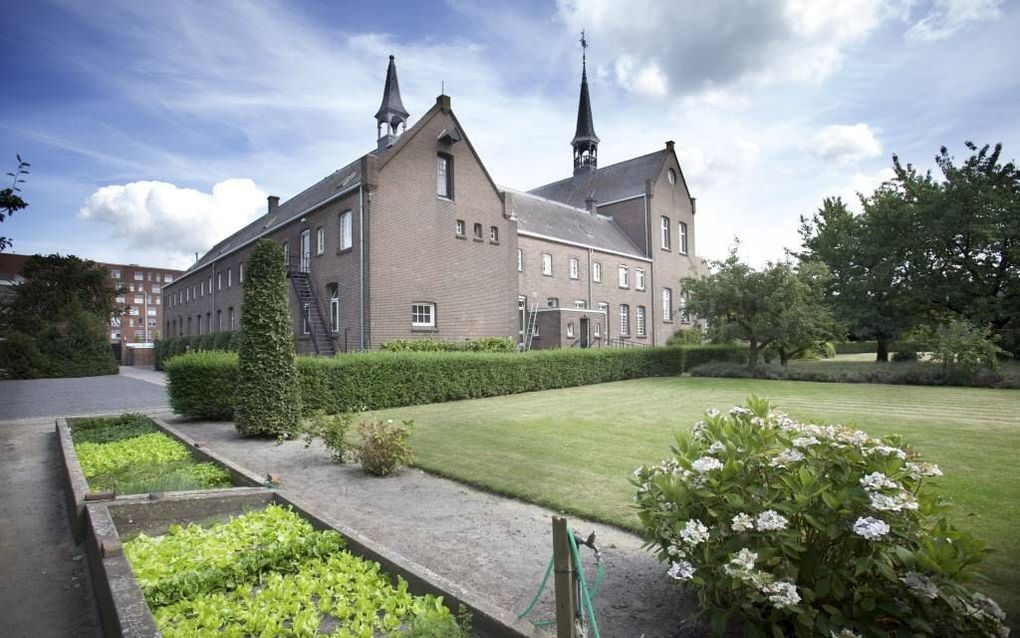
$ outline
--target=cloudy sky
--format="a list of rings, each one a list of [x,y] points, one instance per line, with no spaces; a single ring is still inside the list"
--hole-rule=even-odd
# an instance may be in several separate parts
[[[213,243],[263,211],[269,192],[285,199],[374,147],[375,121],[388,54],[396,55],[404,102],[414,118],[427,110],[444,84],[459,117],[497,183],[524,190],[569,175],[579,75],[578,32],[587,29],[593,107],[602,165],[659,149],[673,139],[697,207],[698,253],[720,258],[737,235],[745,257],[757,263],[782,257],[784,247],[796,247],[798,215],[812,212],[826,195],[868,191],[888,176],[892,153],[926,168],[942,144],[963,155],[963,142],[1005,143],[1007,158],[1020,157],[1020,6],[1000,0],[734,0],[574,0],[491,3],[456,0],[432,4],[421,2],[66,2],[37,0],[6,5],[0,44],[5,99],[0,104],[0,161],[13,171],[17,152],[34,165],[23,193],[31,208],[4,222],[0,233],[15,238],[14,252],[71,253],[99,260],[185,267]]]

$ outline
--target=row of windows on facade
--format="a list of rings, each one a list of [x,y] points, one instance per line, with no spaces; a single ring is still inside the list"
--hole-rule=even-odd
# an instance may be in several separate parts
[[[664,250],[671,250],[672,236],[671,224],[670,219],[666,216],[661,216],[660,221],[660,247]],[[680,254],[688,254],[688,231],[687,224],[683,222],[678,222],[678,228],[679,250]]]
[[[149,282],[154,282],[172,283],[175,277],[169,273],[134,271],[133,277],[135,281],[146,281],[146,277]],[[122,271],[118,268],[111,268],[109,271],[111,279],[121,280],[122,276]]]
[[[113,317],[110,324],[112,328],[121,328],[123,324],[123,320],[119,317]],[[150,316],[147,321],[148,327],[153,328],[158,327],[158,319]],[[127,321],[128,327],[132,328],[136,327],[136,319],[129,317]],[[145,323],[140,318],[137,322],[137,327],[144,327]]]
[[[189,302],[193,299],[197,299],[213,292],[213,277],[210,275],[207,280],[186,287],[173,293],[169,298],[169,306],[172,308],[181,303]],[[227,289],[233,286],[233,267],[227,269],[225,279],[222,272],[216,273],[216,278],[217,290],[222,290],[224,285],[225,280]],[[238,265],[238,280],[243,283],[244,275],[244,263]]]
[[[672,322],[676,314],[673,308],[673,291],[669,288],[663,288],[661,293],[662,309],[662,318],[664,322]],[[689,314],[686,309],[688,296],[684,290],[680,296],[680,305],[677,311],[682,322],[690,322]],[[555,297],[550,297],[545,301],[548,308],[556,308],[560,307],[560,300]],[[587,309],[587,302],[583,300],[574,300],[574,309]],[[601,301],[598,305],[599,310],[608,312],[609,304]]]
[[[225,330],[236,330],[234,307],[230,307],[227,311],[227,323],[224,327],[222,311],[218,309],[215,314],[215,331],[213,327],[213,313],[205,313],[205,330],[203,334],[203,315],[199,314],[195,316],[196,335],[209,334]],[[167,332],[171,335],[192,335],[192,317],[187,317],[185,322],[185,317],[179,316],[178,319],[167,320]]]
[[[132,305],[128,307],[126,314],[130,316],[139,316],[142,314],[142,310],[137,306]],[[158,309],[155,307],[146,307],[145,310],[145,314],[150,317],[154,317],[158,316]],[[120,299],[117,301],[122,302],[122,300]]]
[[[132,283],[122,285],[127,292],[137,292],[142,293],[146,292],[146,288],[145,284],[136,284]],[[162,285],[153,283],[149,287],[150,292],[155,293],[162,293]]]
[[[551,253],[541,253],[541,264],[542,274],[546,276],[554,276],[553,257]],[[623,288],[630,288],[630,267],[621,264],[618,268],[618,287]],[[570,257],[568,263],[569,279],[579,279],[580,261],[575,257]],[[634,268],[636,290],[645,290],[645,269]],[[594,283],[602,283],[602,273],[603,267],[601,262],[593,262],[591,278]],[[517,261],[518,272],[523,272],[525,259],[523,250],[518,248]]]
[[[466,239],[466,224],[464,220],[457,219],[455,227],[455,233],[457,238]],[[482,223],[473,223],[473,236],[476,241],[484,241],[484,229]],[[490,226],[489,231],[489,242],[499,244],[499,228],[496,226]]]
[[[132,303],[142,305],[157,306],[161,305],[161,296],[158,294],[154,295],[150,294],[151,295],[132,295]],[[119,295],[115,297],[116,303],[122,303],[120,304],[128,303],[126,295]]]
[[[338,218],[339,226],[337,252],[352,249],[352,211],[348,210],[339,214]],[[327,247],[327,238],[324,226],[319,226],[315,230],[314,255],[319,256],[324,255]],[[302,258],[310,256],[312,249],[311,233],[310,228],[302,231],[299,244]],[[285,240],[282,244],[285,264],[289,267],[290,259],[290,244]]]

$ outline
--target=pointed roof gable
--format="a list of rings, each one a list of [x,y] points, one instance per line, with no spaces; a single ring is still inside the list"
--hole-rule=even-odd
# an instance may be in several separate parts
[[[576,144],[579,142],[593,142],[597,143],[600,141],[594,130],[593,117],[587,80],[586,75],[586,68],[583,67],[575,135],[571,143]]]
[[[402,103],[395,64],[395,57],[390,54],[383,96],[381,105],[375,116],[376,120],[391,123],[395,115],[398,120],[406,120],[409,115]]]
[[[532,189],[527,192],[578,208],[585,208],[585,200],[591,197],[601,204],[615,201],[645,194],[646,181],[656,179],[669,151],[664,149],[585,173],[578,173],[573,176]]]

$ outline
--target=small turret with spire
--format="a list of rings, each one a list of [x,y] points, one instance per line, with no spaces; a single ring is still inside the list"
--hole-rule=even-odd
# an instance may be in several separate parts
[[[597,167],[597,149],[599,140],[594,130],[593,118],[586,73],[586,51],[588,44],[584,31],[582,31],[580,41],[582,48],[582,75],[575,135],[571,143],[573,148],[574,175],[594,171]]]
[[[395,64],[395,57],[390,54],[382,101],[381,105],[375,116],[377,123],[378,149],[382,150],[392,145],[406,128],[407,119],[409,115],[402,103]]]

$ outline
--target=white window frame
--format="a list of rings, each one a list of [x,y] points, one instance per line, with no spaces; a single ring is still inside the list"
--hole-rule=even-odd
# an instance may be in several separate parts
[[[325,248],[325,231],[324,227],[320,226],[316,228],[316,255],[320,255],[324,254]]]
[[[522,249],[518,248],[517,251],[517,272],[523,272],[524,264],[524,257]]]
[[[473,235],[474,239],[480,241],[484,239],[484,234],[483,225],[480,223],[473,223]]]
[[[579,262],[578,258],[574,257],[569,257],[569,275],[570,279],[579,279]]]
[[[671,250],[671,226],[670,219],[666,216],[660,216],[660,247],[664,250]]]
[[[624,265],[620,265],[618,269],[618,288],[629,288],[629,268]]]
[[[340,214],[339,219],[339,243],[338,250],[341,251],[351,249],[353,245],[352,232],[352,211],[348,210]]]
[[[672,307],[672,290],[669,288],[663,288],[661,293],[662,313],[663,322],[673,322]]]
[[[339,332],[340,302],[338,285],[333,285],[330,290],[330,322],[331,330],[334,334]]]
[[[645,270],[639,268],[635,270],[635,289],[638,290],[643,291],[646,289],[645,276]]]
[[[302,335],[310,335],[310,325],[309,316],[311,309],[310,304],[306,303],[302,305]]]
[[[437,178],[437,196],[446,199],[453,199],[453,180],[452,176],[453,168],[453,157],[444,153],[438,153],[437,158],[436,172]]]
[[[566,334],[567,338],[574,338],[574,323],[572,322],[568,322],[566,328]]]
[[[144,273],[140,271],[135,271],[134,274],[134,281],[144,281]]]
[[[466,237],[466,224],[464,220],[458,219],[457,218],[455,226],[455,232],[457,237],[462,238]]]
[[[411,306],[412,321],[411,322],[412,327],[425,328],[433,328],[436,324],[436,304],[433,302],[414,302]]]
[[[574,303],[574,307],[577,309],[586,309],[587,307],[587,302],[584,300],[575,300]]]
[[[219,272],[216,274],[217,286],[216,290],[222,290],[222,272]]]
[[[110,277],[113,279],[121,279],[121,273],[120,269],[110,269]]]
[[[641,337],[647,336],[646,325],[646,317],[645,306],[638,305],[635,309],[635,324],[636,336]]]
[[[239,265],[239,281],[242,282],[244,281],[244,264],[242,263],[240,264]]]
[[[630,337],[630,321],[629,304],[620,304],[618,312],[619,324],[619,335],[622,337]]]
[[[593,262],[592,267],[592,278],[593,282],[598,283],[602,283],[602,264],[599,262]]]
[[[163,279],[164,283],[171,283],[175,280],[174,279],[173,275],[166,273]]]
[[[680,247],[679,248],[681,254],[688,254],[688,231],[686,222],[678,222],[678,230]]]
[[[139,295],[135,294],[133,298],[133,302],[131,303],[138,304],[144,304],[145,300],[144,295]]]
[[[553,276],[553,259],[552,254],[548,253],[542,253],[542,271],[543,275],[548,276]]]
[[[499,243],[499,228],[496,226],[490,226],[490,242],[495,243]]]
[[[232,285],[232,267],[227,269],[227,286],[229,289]]]

